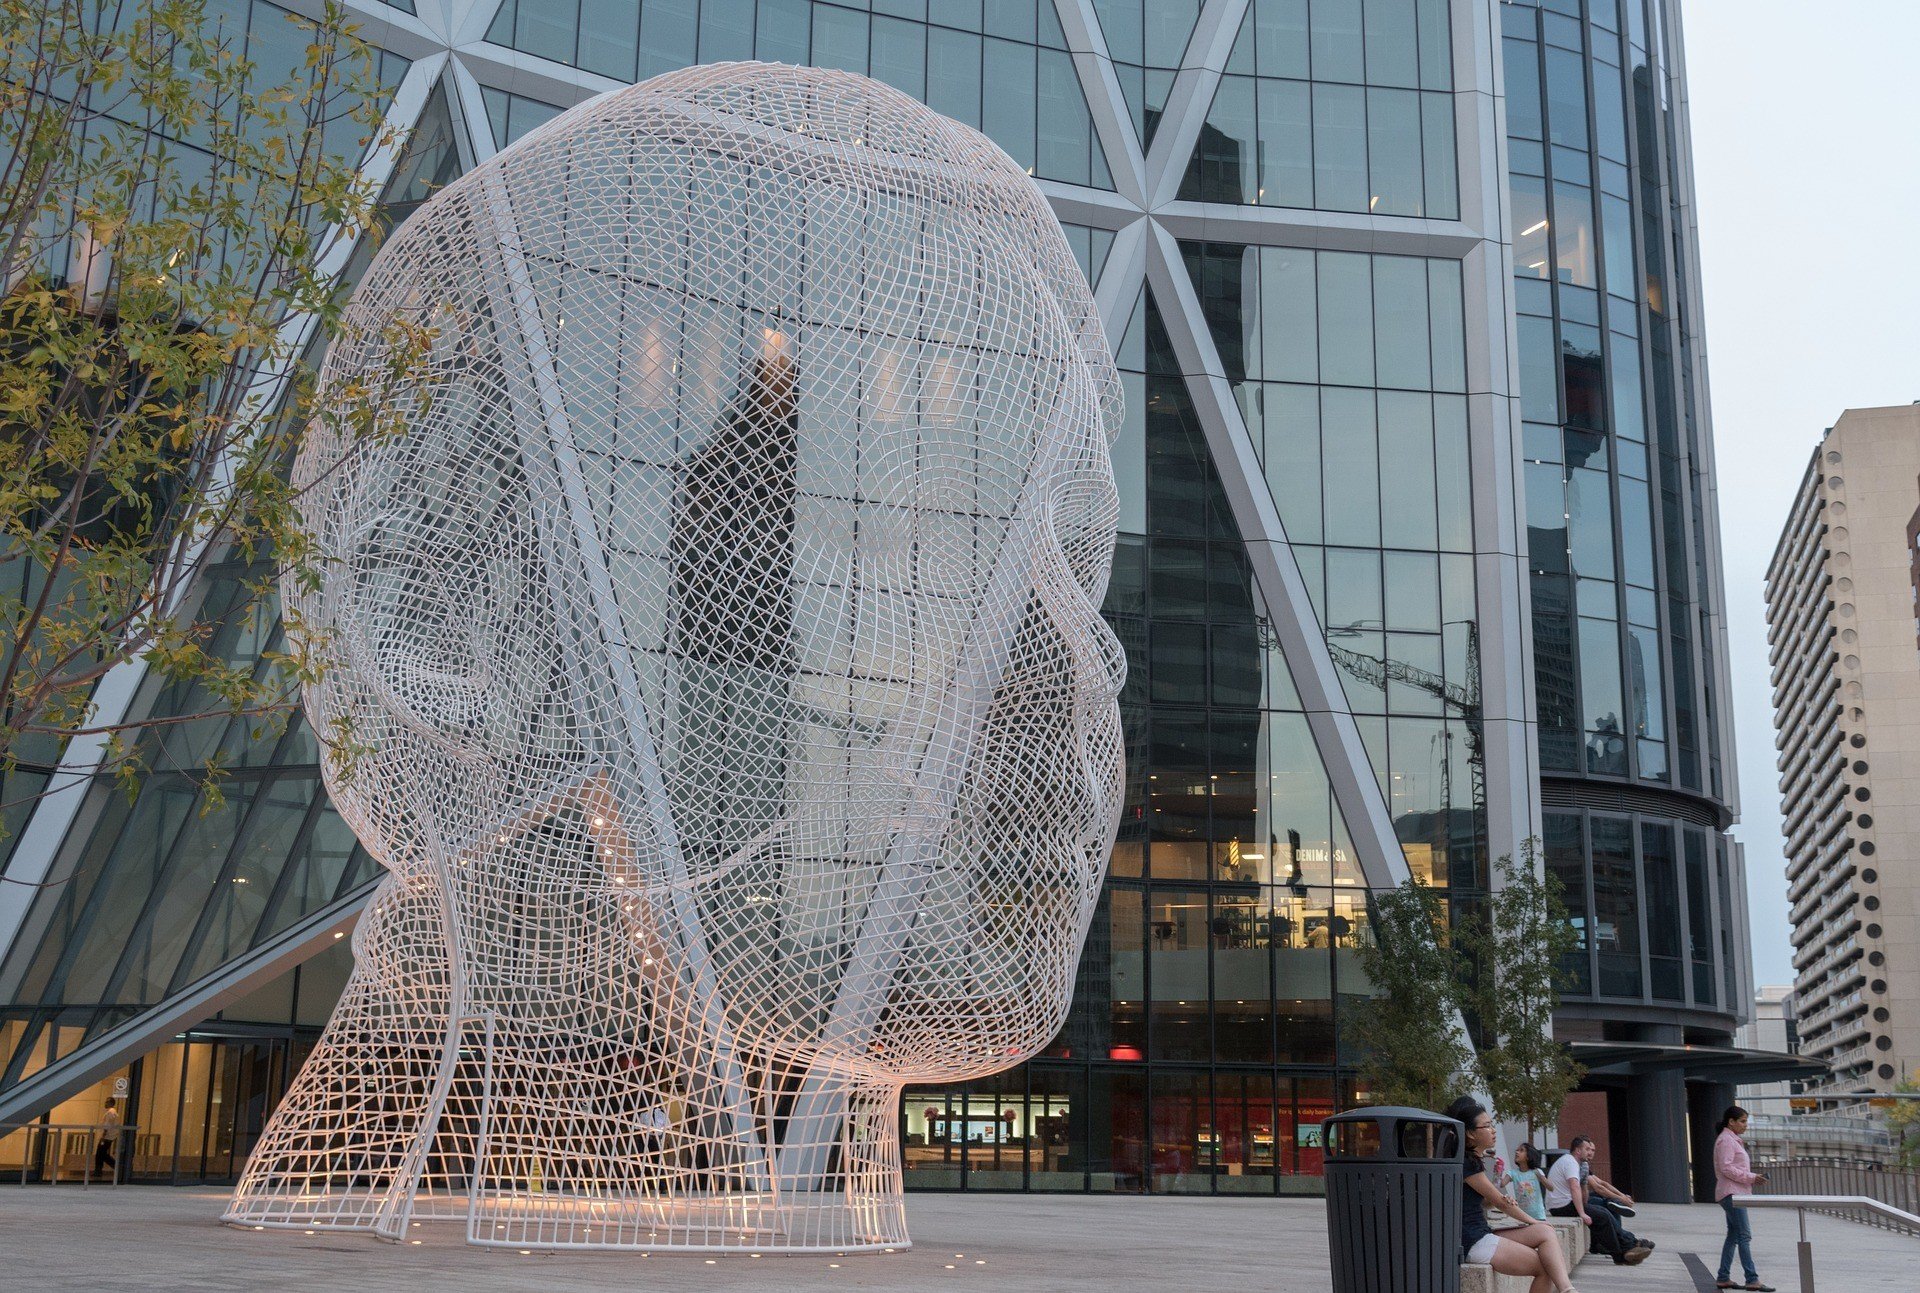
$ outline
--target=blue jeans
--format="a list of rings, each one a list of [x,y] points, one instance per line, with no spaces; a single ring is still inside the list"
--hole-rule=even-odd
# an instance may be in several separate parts
[[[1747,1209],[1736,1207],[1731,1196],[1720,1200],[1720,1204],[1726,1214],[1727,1234],[1723,1244],[1716,1281],[1725,1281],[1731,1278],[1729,1274],[1736,1249],[1743,1267],[1746,1283],[1757,1283],[1758,1275],[1751,1251],[1751,1230]]]

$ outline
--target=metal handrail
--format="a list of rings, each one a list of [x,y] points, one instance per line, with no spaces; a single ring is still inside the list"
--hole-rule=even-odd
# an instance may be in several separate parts
[[[24,1188],[28,1183],[28,1176],[34,1162],[33,1139],[35,1132],[40,1133],[43,1155],[50,1133],[87,1132],[104,1139],[106,1132],[101,1123],[48,1123],[37,1121],[21,1122],[0,1122],[0,1139],[18,1130],[26,1133],[22,1151],[19,1184]],[[117,1187],[122,1181],[122,1172],[129,1136],[138,1130],[137,1124],[122,1124],[111,1133],[117,1144],[112,1174],[107,1183]],[[83,1188],[91,1185],[94,1156],[89,1153],[83,1156],[82,1181]],[[48,1184],[58,1183],[58,1165],[56,1156],[54,1167],[42,1183]]]
[[[1864,1195],[1741,1195],[1730,1196],[1734,1206],[1745,1208],[1793,1208],[1798,1215],[1799,1237],[1797,1246],[1801,1293],[1815,1293],[1812,1246],[1806,1232],[1806,1214],[1808,1210],[1831,1211],[1843,1209],[1864,1211],[1892,1222],[1894,1227],[1920,1234],[1920,1216]]]
[[[1908,1212],[1920,1212],[1920,1172],[1854,1159],[1803,1156],[1788,1160],[1756,1160],[1753,1168],[1769,1177],[1769,1191],[1787,1195],[1820,1196],[1867,1196]],[[1847,1214],[1865,1224],[1897,1229],[1905,1227],[1876,1214]]]

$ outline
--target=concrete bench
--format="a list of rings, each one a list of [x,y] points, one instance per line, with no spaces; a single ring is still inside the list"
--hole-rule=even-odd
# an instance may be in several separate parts
[[[1527,1293],[1530,1283],[1527,1277],[1496,1274],[1489,1265],[1461,1264],[1461,1293]],[[1553,1218],[1547,1222],[1558,1234],[1570,1272],[1577,1267],[1589,1252],[1589,1235],[1586,1227],[1576,1219]],[[1494,1226],[1494,1234],[1513,1227],[1511,1223],[1506,1226]]]

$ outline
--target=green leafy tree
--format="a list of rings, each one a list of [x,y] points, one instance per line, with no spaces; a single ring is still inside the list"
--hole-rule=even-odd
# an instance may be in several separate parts
[[[1519,859],[1505,855],[1497,861],[1497,883],[1488,904],[1459,930],[1458,944],[1474,964],[1469,999],[1479,1022],[1482,1040],[1474,1068],[1499,1117],[1525,1124],[1530,1142],[1536,1128],[1554,1124],[1568,1095],[1577,1087],[1585,1071],[1552,1031],[1566,960],[1578,951],[1578,938],[1569,921],[1557,880],[1538,866],[1536,840],[1524,841]]]
[[[1435,890],[1411,877],[1397,889],[1374,892],[1370,901],[1371,938],[1359,945],[1359,966],[1372,985],[1373,995],[1356,1002],[1346,1028],[1362,1049],[1360,1074],[1376,1103],[1441,1110],[1471,1083],[1473,1050],[1457,1022],[1463,997],[1456,971],[1455,951],[1448,936],[1446,906]]]
[[[359,177],[360,159],[377,143],[384,97],[376,57],[331,3],[314,19],[256,10],[214,0],[0,0],[0,781],[14,822],[72,740],[84,734],[105,744],[105,768],[133,783],[143,758],[142,725],[104,723],[94,709],[94,685],[117,664],[142,660],[152,676],[207,698],[208,710],[150,721],[187,722],[211,712],[259,714],[263,728],[285,720],[299,683],[320,667],[314,644],[296,645],[262,662],[229,663],[207,647],[211,628],[189,613],[197,575],[214,560],[251,563],[250,599],[271,598],[275,562],[310,578],[318,562],[298,525],[286,467],[311,417],[346,418],[358,435],[393,434],[405,419],[382,390],[368,390],[320,411],[301,355],[340,324],[347,252],[377,233],[377,197]],[[429,340],[425,333],[395,333],[393,380],[400,381]]]

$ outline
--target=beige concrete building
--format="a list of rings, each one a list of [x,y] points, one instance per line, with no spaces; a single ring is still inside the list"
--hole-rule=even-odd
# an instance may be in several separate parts
[[[1883,1088],[1920,1069],[1920,746],[1920,647],[1917,643],[1915,521],[1920,504],[1920,405],[1846,411],[1813,454],[1769,568],[1766,588],[1774,707],[1794,948],[1796,1020],[1802,1054],[1833,1063],[1832,1089]]]

